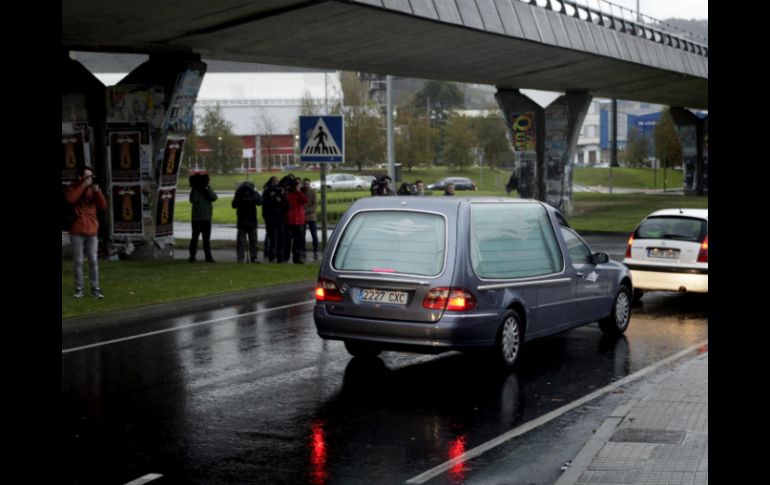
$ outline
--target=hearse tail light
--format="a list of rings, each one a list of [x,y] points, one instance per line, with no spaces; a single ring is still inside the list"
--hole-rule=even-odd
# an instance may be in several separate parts
[[[477,307],[477,301],[473,294],[466,290],[461,288],[454,288],[440,287],[431,289],[423,300],[423,307],[428,309],[458,311],[469,311]]]
[[[631,234],[628,240],[627,244],[627,248],[625,256],[627,258],[631,258],[631,252],[632,244],[634,240],[634,238],[633,234]]]
[[[698,255],[697,262],[704,263],[708,263],[708,235],[706,235],[706,236],[700,247],[700,250]]]
[[[321,302],[339,302],[343,301],[343,297],[337,286],[333,281],[322,278],[319,278],[317,285],[315,294],[316,296],[316,301]]]

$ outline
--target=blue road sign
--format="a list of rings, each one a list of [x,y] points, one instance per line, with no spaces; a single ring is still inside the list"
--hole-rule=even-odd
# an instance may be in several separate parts
[[[317,162],[344,163],[344,125],[342,116],[335,116],[300,116],[299,124],[300,132],[300,162]]]

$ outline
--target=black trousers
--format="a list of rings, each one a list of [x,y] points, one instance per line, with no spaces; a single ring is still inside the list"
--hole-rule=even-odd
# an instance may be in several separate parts
[[[249,258],[251,262],[256,262],[258,258],[257,228],[256,224],[237,228],[237,243],[236,248],[237,258],[239,262],[245,262],[246,260],[245,254],[247,247],[249,252]],[[248,247],[247,244],[247,237],[248,239]]]
[[[211,220],[208,221],[192,221],[192,237],[189,248],[190,258],[195,259],[197,251],[198,237],[202,234],[203,244],[203,248],[206,260],[209,261],[214,260],[211,253],[210,240],[212,225]]]
[[[286,224],[286,240],[285,253],[287,261],[290,252],[294,263],[302,262],[302,251],[304,247],[304,225]]]

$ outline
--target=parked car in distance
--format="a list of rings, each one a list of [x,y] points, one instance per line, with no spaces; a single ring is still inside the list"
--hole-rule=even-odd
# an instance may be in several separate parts
[[[357,176],[365,182],[366,186],[366,187],[370,187],[372,182],[376,180],[376,176],[367,175],[363,175],[361,176]]]
[[[471,179],[462,177],[448,177],[442,179],[437,182],[428,185],[426,190],[444,190],[449,182],[455,184],[455,190],[470,190],[477,191],[477,186]]]
[[[663,209],[648,215],[635,229],[629,238],[625,257],[623,262],[631,271],[635,291],[634,300],[638,301],[645,291],[668,291],[708,293],[708,209]]]
[[[326,188],[331,190],[340,189],[356,189],[363,190],[369,188],[369,183],[357,176],[350,174],[340,173],[326,174]],[[321,184],[320,180],[311,182],[311,187],[316,190],[320,189]]]
[[[628,269],[605,254],[593,252],[556,209],[536,200],[475,197],[374,197],[357,200],[344,214],[331,237],[319,271],[314,319],[320,338],[342,340],[353,356],[375,356],[385,349],[432,353],[454,350],[480,350],[493,353],[504,366],[513,366],[524,342],[597,321],[602,331],[615,336],[624,332],[629,324],[633,287]]]

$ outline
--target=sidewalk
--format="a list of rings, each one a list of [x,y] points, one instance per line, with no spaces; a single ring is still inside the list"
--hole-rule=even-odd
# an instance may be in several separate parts
[[[708,352],[658,375],[645,382],[631,401],[615,410],[580,451],[567,470],[554,485],[582,485],[679,484],[706,485],[708,481]]]

